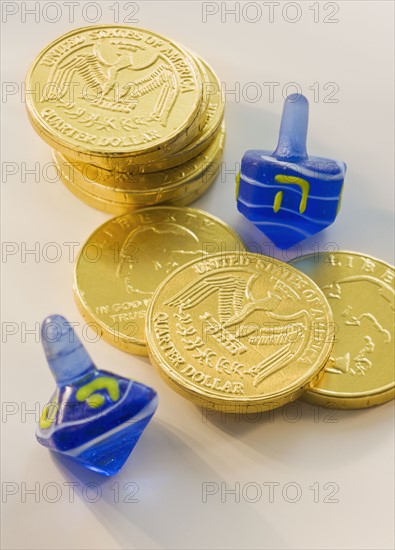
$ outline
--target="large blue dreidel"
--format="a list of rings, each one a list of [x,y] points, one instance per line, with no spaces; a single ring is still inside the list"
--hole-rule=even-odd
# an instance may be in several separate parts
[[[294,94],[287,97],[284,106],[278,144],[274,153],[264,150],[248,150],[242,158],[241,169],[236,180],[237,207],[240,212],[260,229],[279,248],[286,249],[308,237],[321,231],[333,223],[339,211],[346,167],[345,163],[319,157],[307,156],[306,143],[308,124],[308,100],[303,95]]]
[[[84,467],[102,474],[110,476],[118,472],[127,459],[157,408],[157,394],[153,389],[142,384],[106,371],[97,369],[69,323],[62,316],[56,315],[47,318],[42,325],[42,342],[49,366],[55,379],[57,387],[50,401],[44,408],[37,429],[36,436],[39,442],[52,450],[70,457]]]

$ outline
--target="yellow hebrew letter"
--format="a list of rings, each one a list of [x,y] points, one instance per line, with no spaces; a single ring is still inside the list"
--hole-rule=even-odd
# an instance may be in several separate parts
[[[283,174],[279,174],[274,178],[277,183],[286,184],[292,184],[300,186],[302,191],[302,195],[299,207],[299,211],[301,214],[305,212],[310,186],[309,182],[305,179],[294,176],[288,176]],[[280,209],[283,195],[283,191],[279,191],[275,197],[273,209],[276,213]]]
[[[78,389],[76,393],[76,399],[79,401],[86,401],[91,408],[97,408],[103,405],[105,401],[103,395],[96,393],[98,390],[105,389],[108,393],[111,400],[115,402],[119,397],[119,388],[117,380],[110,377],[101,376],[97,378]]]

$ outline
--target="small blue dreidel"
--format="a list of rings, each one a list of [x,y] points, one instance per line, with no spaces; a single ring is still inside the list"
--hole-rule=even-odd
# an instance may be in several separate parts
[[[240,172],[236,178],[237,188],[237,206],[239,211],[262,231],[278,248],[285,249],[296,244],[302,240],[321,231],[333,223],[339,210],[346,167],[345,163],[319,157],[308,156],[306,150],[306,142],[308,123],[308,101],[302,94],[292,94],[285,99],[278,144],[274,153],[263,150],[249,150],[243,155]]]
[[[42,341],[48,363],[56,382],[57,387],[50,401],[43,410],[37,429],[36,436],[39,442],[52,450],[70,457],[88,469],[110,476],[118,472],[124,464],[156,410],[158,398],[154,390],[140,383],[121,377],[109,372],[97,369],[69,323],[63,316],[55,315],[44,320],[41,331]]]

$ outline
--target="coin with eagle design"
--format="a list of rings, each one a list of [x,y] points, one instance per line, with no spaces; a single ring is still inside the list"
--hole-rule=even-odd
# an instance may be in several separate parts
[[[29,116],[33,126],[45,141],[69,157],[110,167],[123,158],[138,157],[139,161],[160,159],[183,148],[195,138],[205,122],[208,99],[204,102],[202,91],[202,73],[192,55],[180,45],[160,35],[144,29],[118,25],[103,25],[82,28],[69,32],[47,46],[38,54],[26,77],[26,103]]]
[[[156,290],[148,308],[146,329],[147,341],[150,359],[166,382],[182,395],[203,406],[231,413],[267,410],[280,406],[299,397],[307,386],[318,377],[329,357],[333,344],[333,323],[331,310],[325,296],[311,279],[287,264],[271,257],[245,252],[223,252],[209,257],[194,260],[171,273]]]
[[[205,119],[202,129],[193,141],[183,148],[173,153],[171,152],[158,162],[148,159],[142,163],[137,163],[135,158],[118,159],[117,165],[111,170],[105,168],[80,161],[70,160],[84,174],[94,173],[97,181],[106,184],[110,184],[115,187],[129,184],[129,187],[133,187],[140,174],[154,174],[153,179],[161,177],[164,184],[170,181],[167,176],[169,168],[178,167],[181,171],[187,162],[197,158],[201,153],[209,147],[221,131],[221,123],[223,123],[225,102],[224,95],[221,84],[217,76],[207,62],[194,54],[195,60],[202,72],[202,86],[203,102],[202,111],[205,111]]]

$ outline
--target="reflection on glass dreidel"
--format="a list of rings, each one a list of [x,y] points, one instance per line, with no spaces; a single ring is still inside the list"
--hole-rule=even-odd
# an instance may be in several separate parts
[[[157,395],[154,390],[140,383],[121,377],[109,372],[97,369],[69,323],[63,316],[55,315],[44,320],[41,332],[43,345],[47,360],[56,382],[57,387],[50,401],[44,408],[37,429],[36,436],[39,442],[52,450],[70,457],[86,468],[108,476],[113,475],[119,471],[127,459],[157,408]]]
[[[303,95],[294,94],[287,97],[284,105],[278,145],[274,153],[263,150],[249,150],[243,156],[240,172],[237,177],[237,206],[239,211],[262,231],[279,248],[286,249],[304,239],[321,231],[333,223],[339,210],[346,167],[345,163],[319,157],[308,156],[306,150],[306,142],[308,123],[308,101]]]

